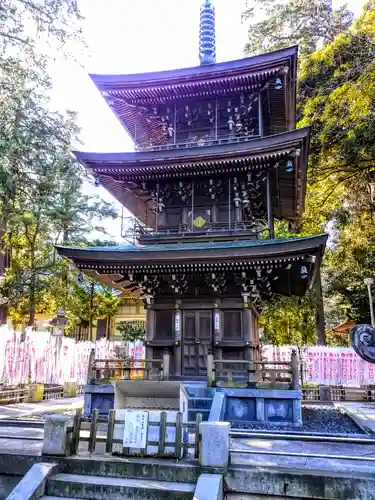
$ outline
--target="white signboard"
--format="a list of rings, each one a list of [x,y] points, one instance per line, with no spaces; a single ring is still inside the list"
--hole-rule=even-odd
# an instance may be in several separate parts
[[[214,317],[214,327],[215,331],[219,331],[220,329],[220,314],[219,312],[215,312]]]
[[[176,332],[180,332],[181,326],[181,312],[179,311],[178,310],[175,314],[175,330]]]
[[[148,412],[144,411],[130,410],[126,410],[125,415],[125,420],[123,440],[123,447],[128,448],[132,448],[141,449],[146,448],[147,433],[148,419]]]

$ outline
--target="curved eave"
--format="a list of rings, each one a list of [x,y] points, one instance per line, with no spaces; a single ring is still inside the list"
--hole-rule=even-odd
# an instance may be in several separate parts
[[[181,164],[195,161],[198,162],[203,160],[219,158],[226,158],[230,159],[245,154],[264,154],[268,152],[275,151],[286,148],[292,144],[301,141],[309,141],[310,127],[304,127],[295,130],[251,140],[244,142],[186,148],[177,148],[161,151],[132,152],[120,153],[109,153],[75,152],[77,159],[86,166],[102,173],[128,170],[135,168],[160,165],[164,168],[168,165],[176,165],[180,159]]]
[[[258,262],[276,259],[281,259],[299,255],[312,254],[319,258],[323,255],[328,235],[323,234],[309,237],[274,240],[245,241],[230,243],[225,242],[205,243],[185,243],[178,245],[124,246],[116,247],[87,247],[89,248],[56,246],[59,255],[70,259],[79,267],[86,265],[95,265],[97,269],[111,265],[149,265],[153,264],[168,265],[191,262],[202,263],[219,260],[224,262],[239,259]]]
[[[77,159],[93,174],[100,174],[102,184],[111,194],[141,221],[150,224],[154,217],[150,207],[136,192],[129,183],[180,177],[203,175],[213,175],[222,173],[240,171],[244,169],[266,169],[299,149],[301,155],[295,160],[296,168],[292,175],[279,170],[274,195],[275,216],[289,221],[301,216],[304,206],[310,128],[306,127],[289,132],[241,143],[153,152],[104,154],[76,152]]]
[[[204,78],[224,78],[241,73],[243,73],[245,69],[248,73],[282,65],[288,61],[292,60],[294,64],[290,69],[294,70],[298,52],[298,46],[293,46],[288,48],[268,53],[226,62],[212,64],[180,69],[135,74],[119,75],[110,75],[90,74],[90,76],[99,90],[107,90],[123,88],[140,88],[150,86],[161,86],[181,82],[198,81]]]
[[[265,89],[268,84],[274,82],[276,78],[285,75],[285,92],[275,94],[267,97],[270,106],[276,105],[278,109],[278,118],[270,117],[272,124],[271,129],[275,132],[295,129],[297,56],[298,47],[292,47],[287,49],[233,61],[176,70],[163,71],[148,73],[124,75],[89,75],[104,98],[135,143],[142,147],[148,146],[151,138],[153,143],[158,144],[159,135],[156,130],[147,123],[148,107],[173,101],[194,99],[199,100],[234,95],[240,92],[258,92]],[[280,116],[285,117],[280,123]]]
[[[58,253],[72,262],[80,269],[94,279],[106,285],[124,290],[140,296],[142,292],[138,283],[130,281],[128,275],[132,273],[159,276],[180,273],[235,272],[240,272],[245,269],[274,269],[279,275],[279,280],[275,283],[274,292],[289,295],[304,295],[309,286],[314,283],[317,270],[320,266],[328,235],[319,235],[312,237],[284,240],[267,240],[242,242],[168,245],[159,245],[144,247],[95,247],[91,248],[57,247]],[[301,280],[299,273],[302,265],[309,269],[307,280]]]

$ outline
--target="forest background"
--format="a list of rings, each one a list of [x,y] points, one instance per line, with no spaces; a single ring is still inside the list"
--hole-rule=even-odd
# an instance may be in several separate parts
[[[118,217],[115,207],[94,195],[87,195],[83,185],[93,182],[75,160],[72,150],[79,137],[75,113],[60,114],[50,110],[48,97],[52,82],[47,72],[50,54],[40,48],[50,46],[66,52],[67,59],[75,56],[69,52],[71,40],[82,40],[82,18],[75,0],[0,0],[0,234],[1,244],[0,267],[0,323],[10,319],[15,326],[34,325],[37,313],[54,316],[59,307],[64,307],[71,327],[99,318],[114,315],[120,298],[111,290],[93,284],[56,256],[54,244],[79,245],[114,244],[105,232],[106,219]],[[299,44],[298,126],[312,125],[312,132],[305,214],[295,226],[277,223],[277,236],[310,235],[328,231],[330,236],[322,271],[327,338],[330,344],[347,344],[347,338],[332,334],[331,327],[349,318],[357,322],[369,322],[369,305],[365,278],[375,276],[375,236],[374,221],[375,199],[375,21],[375,0],[367,1],[358,20],[345,6],[335,10],[329,0],[252,0],[247,2],[242,21],[249,25],[249,40],[245,48],[245,56]],[[315,320],[314,297],[309,295],[301,301],[292,297],[276,297],[266,305],[261,317],[265,340],[276,343],[310,344],[315,342]],[[94,234],[102,234],[101,241],[89,237]]]

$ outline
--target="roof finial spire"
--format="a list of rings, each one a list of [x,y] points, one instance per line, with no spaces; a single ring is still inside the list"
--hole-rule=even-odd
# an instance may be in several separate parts
[[[215,9],[210,0],[205,0],[205,3],[202,5],[200,13],[200,30],[199,53],[200,61],[201,65],[208,64],[212,64],[216,62],[216,47],[215,24]]]

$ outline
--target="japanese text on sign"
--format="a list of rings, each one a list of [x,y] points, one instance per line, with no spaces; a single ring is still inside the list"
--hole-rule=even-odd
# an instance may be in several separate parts
[[[123,446],[127,448],[132,448],[141,449],[146,448],[147,438],[148,412],[140,411],[126,410],[125,415],[125,420],[123,442]]]

